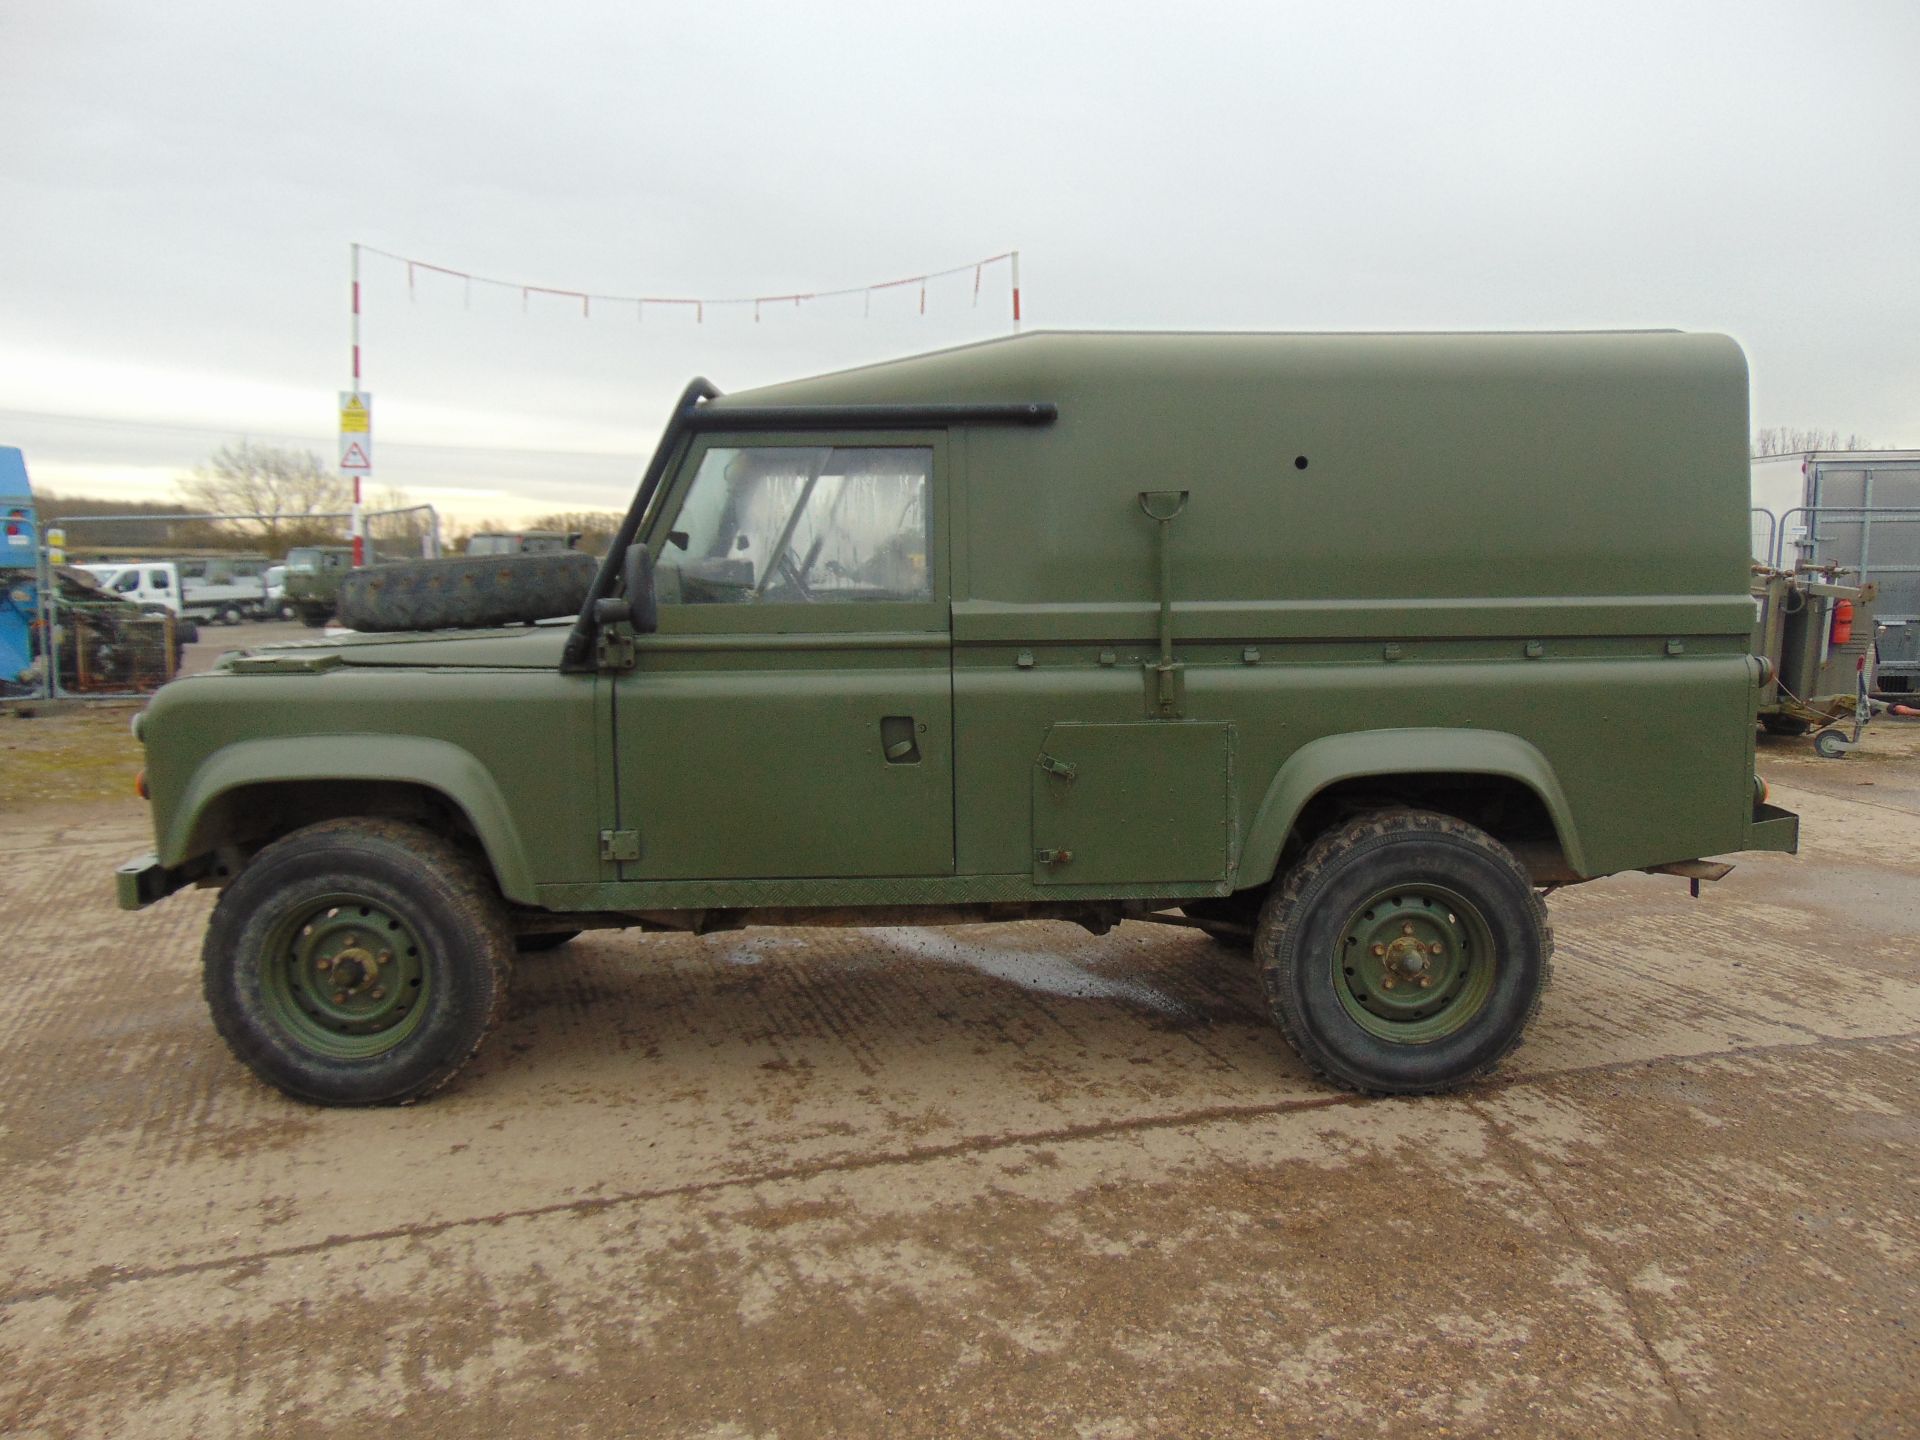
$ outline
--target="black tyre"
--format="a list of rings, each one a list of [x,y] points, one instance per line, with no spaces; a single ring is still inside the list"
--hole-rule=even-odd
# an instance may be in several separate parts
[[[300,610],[300,618],[303,624],[309,628],[320,628],[326,625],[331,616],[332,611],[322,608],[305,607]]]
[[[1526,872],[1503,846],[1475,827],[1445,815],[1397,809],[1363,817],[1320,837],[1277,886],[1262,913],[1254,944],[1271,1013],[1287,1040],[1316,1074],[1347,1088],[1377,1094],[1419,1094],[1454,1089],[1484,1075],[1518,1044],[1540,1001],[1551,971],[1552,938],[1546,911]]]
[[[1761,717],[1761,724],[1768,733],[1779,736],[1794,737],[1805,735],[1811,727],[1808,721],[1793,716],[1782,714],[1769,714]]]
[[[220,612],[219,618],[223,624],[230,626],[240,625],[245,617],[240,608],[236,606],[228,606]]]
[[[380,565],[357,570],[343,580],[339,598],[340,622],[358,631],[379,632],[493,626],[575,615],[580,611],[600,563],[583,552],[567,551],[499,556],[468,556]]]
[[[516,937],[516,948],[523,953],[538,953],[550,951],[568,944],[582,932],[577,929],[533,934],[522,934]]]
[[[419,1099],[444,1085],[472,1057],[504,1008],[513,944],[503,904],[483,871],[445,839],[418,827],[385,820],[330,820],[301,829],[260,851],[222,895],[209,924],[203,950],[203,988],[217,1029],[237,1057],[268,1083],[297,1098],[325,1105],[395,1104]]]

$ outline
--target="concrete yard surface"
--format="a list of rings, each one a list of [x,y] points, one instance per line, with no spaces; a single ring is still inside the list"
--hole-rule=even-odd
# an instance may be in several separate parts
[[[1194,932],[1132,923],[1103,938],[1055,923],[948,929],[746,932],[697,938],[598,933],[518,966],[508,1022],[449,1091],[409,1109],[330,1112],[293,1103],[254,1081],[216,1039],[199,994],[198,945],[212,897],[195,890],[135,916],[112,908],[111,866],[150,844],[137,801],[47,785],[48,755],[132,752],[122,714],[0,719],[0,740],[32,756],[37,788],[0,793],[0,1431],[15,1435],[1020,1436],[1408,1435],[1901,1436],[1920,1434],[1920,1104],[1920,729],[1882,723],[1847,761],[1814,760],[1805,741],[1761,741],[1775,800],[1803,815],[1801,856],[1751,855],[1695,902],[1676,879],[1624,876],[1555,894],[1556,976],[1533,1033],[1493,1081],[1451,1098],[1369,1102],[1314,1083],[1269,1026],[1247,958]]]

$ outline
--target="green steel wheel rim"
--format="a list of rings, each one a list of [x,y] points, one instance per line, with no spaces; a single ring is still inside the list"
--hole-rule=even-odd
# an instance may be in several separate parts
[[[1355,909],[1340,930],[1332,960],[1332,979],[1344,1011],[1368,1034],[1397,1043],[1424,1044],[1458,1032],[1485,1009],[1494,987],[1498,963],[1491,928],[1478,907],[1460,893],[1435,884],[1419,883],[1384,888]]]
[[[275,926],[260,956],[261,990],[267,1014],[288,1038],[309,1053],[337,1059],[372,1059],[393,1050],[421,1028],[431,998],[424,950],[413,930],[400,918],[363,897],[343,893],[305,902]]]

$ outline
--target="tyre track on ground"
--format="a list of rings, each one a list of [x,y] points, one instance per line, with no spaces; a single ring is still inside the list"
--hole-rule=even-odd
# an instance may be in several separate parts
[[[0,1298],[0,1318],[11,1308],[44,1300],[78,1298],[119,1286],[169,1280],[400,1239],[426,1238],[465,1229],[556,1215],[586,1215],[655,1202],[994,1153],[998,1151],[1059,1144],[1213,1124],[1253,1121],[1311,1111],[1400,1104],[1446,1104],[1445,1097],[1406,1101],[1380,1100],[1344,1092],[1262,1104],[1200,1107],[1173,1114],[1116,1118],[1087,1124],[966,1138],[948,1143],[774,1167],[750,1173],[536,1205],[505,1211],[334,1235],[297,1244],[151,1268],[105,1268],[85,1280],[22,1290]],[[1744,1046],[1491,1078],[1463,1097],[1473,1114],[1475,1100],[1512,1090],[1536,1088],[1554,1082],[1727,1060],[1902,1047],[1920,1042],[1920,1031]]]

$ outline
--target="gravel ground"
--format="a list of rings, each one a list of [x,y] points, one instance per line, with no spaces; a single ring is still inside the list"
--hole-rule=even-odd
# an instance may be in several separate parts
[[[1318,1435],[1900,1436],[1917,1434],[1920,1129],[1920,729],[1884,725],[1846,762],[1815,761],[1803,742],[1763,741],[1762,769],[1805,824],[1801,857],[1752,856],[1695,902],[1674,879],[1622,877],[1555,895],[1558,975],[1533,1035],[1494,1081],[1458,1097],[1370,1103],[1316,1086],[1268,1028],[1245,960],[1194,933],[1133,924],[1100,939],[1057,924],[893,931],[766,931],[698,938],[592,935],[519,967],[510,1019],[461,1082],[420,1107],[362,1113],[310,1110],[261,1087],[218,1045],[198,995],[197,950],[209,897],[192,891],[136,916],[111,907],[111,865],[150,844],[126,784],[125,711],[0,720],[0,818],[0,1430],[10,1434],[559,1436]],[[206,650],[261,636],[213,629]]]

